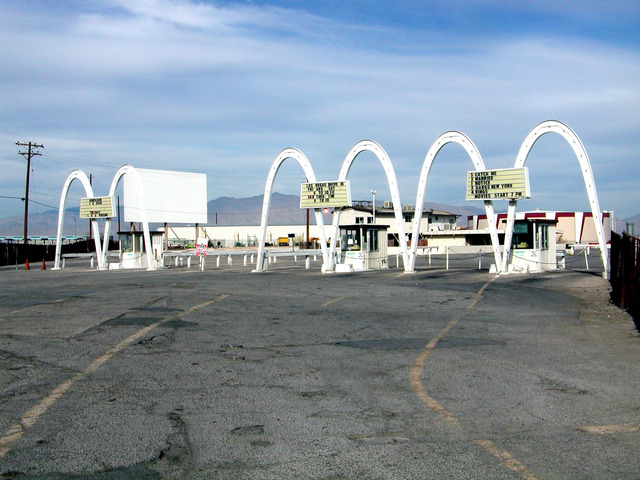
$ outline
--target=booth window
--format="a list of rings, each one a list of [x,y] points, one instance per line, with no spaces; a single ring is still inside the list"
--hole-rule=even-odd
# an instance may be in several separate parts
[[[343,250],[361,250],[359,230],[355,229],[346,229],[342,235],[341,248]]]
[[[549,249],[548,236],[548,224],[539,224],[539,248],[545,250]]]
[[[368,240],[368,247],[369,251],[378,251],[378,231],[376,230],[370,230],[367,232]]]
[[[513,230],[513,247],[520,249],[526,249],[533,248],[533,233],[532,224],[528,222],[515,222]]]

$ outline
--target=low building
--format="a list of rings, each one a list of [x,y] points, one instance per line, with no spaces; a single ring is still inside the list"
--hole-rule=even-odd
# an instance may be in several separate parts
[[[556,231],[556,243],[562,248],[569,247],[573,245],[589,245],[598,244],[598,241],[592,212],[573,212],[541,211],[537,210],[530,212],[516,212],[516,220],[532,220],[537,219],[551,221],[555,221]],[[488,230],[488,223],[486,215],[468,216],[468,229],[473,230]],[[612,216],[610,212],[602,211],[605,240],[608,244],[611,240],[612,222]],[[506,227],[507,213],[496,214],[498,231],[503,232]]]
[[[375,208],[375,221],[371,202],[354,202],[354,206],[342,209],[339,225],[374,224],[387,226],[386,243],[393,250],[388,253],[398,253],[392,247],[399,247],[400,243],[395,215],[391,202],[384,202],[384,206]],[[208,238],[213,246],[222,248],[235,247],[251,247],[256,246],[260,235],[260,225],[208,226],[200,225],[200,231],[203,237]],[[459,215],[439,210],[424,210],[420,230],[422,243],[426,243],[427,232],[453,232],[456,228],[456,222]],[[266,244],[276,245],[279,237],[289,237],[293,235],[293,243],[297,245],[307,241],[307,225],[267,225]],[[195,230],[193,226],[169,227],[168,238],[169,247],[194,245],[195,240]],[[403,205],[403,217],[405,233],[410,241],[413,217],[415,210],[412,206]],[[316,224],[309,225],[309,240],[321,238],[320,229]],[[332,235],[330,220],[325,226],[326,238],[328,242]]]
[[[241,225],[227,226],[211,225],[199,227],[200,236],[209,240],[210,244],[215,248],[248,247],[257,247],[260,235],[260,225]],[[292,244],[297,245],[307,242],[306,225],[268,225],[265,242],[270,245],[276,245],[280,237],[292,238]],[[183,227],[185,226],[175,227],[169,226],[168,244],[170,248],[194,246],[196,234],[193,226]],[[316,225],[309,225],[309,239],[321,239],[320,228]],[[331,228],[325,228],[328,234]]]
[[[392,203],[385,201],[382,207],[375,206],[375,214],[370,201],[354,202],[353,206],[342,210],[340,218],[340,225],[369,224],[383,225],[387,226],[387,246],[392,247],[399,247],[400,243],[398,228]],[[419,245],[424,244],[430,233],[437,232],[450,232],[456,230],[456,222],[459,215],[439,210],[425,209],[422,213],[422,217],[419,230],[420,236]],[[415,208],[410,205],[402,205],[402,211],[405,233],[410,244],[411,238]]]

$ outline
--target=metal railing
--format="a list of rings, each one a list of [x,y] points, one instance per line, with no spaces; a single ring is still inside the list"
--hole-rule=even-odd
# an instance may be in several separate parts
[[[637,328],[640,329],[640,238],[624,234],[621,235],[612,232],[611,245],[611,274],[610,281],[612,289],[611,294],[611,298],[614,304],[627,311],[633,318]]]

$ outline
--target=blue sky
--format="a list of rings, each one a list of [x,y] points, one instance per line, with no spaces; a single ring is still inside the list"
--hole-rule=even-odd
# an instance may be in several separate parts
[[[524,137],[541,121],[553,119],[566,123],[579,135],[590,157],[602,208],[622,218],[640,213],[640,32],[640,2],[505,1],[264,1],[118,0],[46,1],[0,0],[0,169],[0,216],[19,215],[23,209],[24,196],[25,163],[14,142],[32,141],[46,146],[32,164],[31,213],[57,206],[64,179],[75,167],[93,175],[95,194],[105,194],[119,165],[207,173],[209,198],[254,196],[263,192],[267,172],[275,156],[285,147],[298,147],[310,159],[319,180],[335,180],[348,149],[363,138],[379,142],[393,161],[404,203],[414,203],[420,169],[430,145],[443,131],[461,130],[475,142],[488,168],[511,167]],[[545,135],[535,146],[528,160],[533,199],[521,202],[520,209],[588,210],[588,203],[577,162],[569,146],[559,136]],[[436,159],[427,188],[427,201],[464,205],[465,173],[473,166],[459,145],[447,145]],[[390,198],[382,168],[372,155],[363,154],[350,171],[354,199],[368,199],[373,188],[379,200]],[[292,161],[283,166],[276,182],[276,191],[298,194],[303,171]],[[83,196],[78,184],[72,188],[72,202]]]

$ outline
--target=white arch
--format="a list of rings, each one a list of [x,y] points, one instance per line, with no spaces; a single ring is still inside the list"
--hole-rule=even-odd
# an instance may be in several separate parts
[[[571,128],[558,121],[550,120],[541,123],[534,128],[525,139],[521,146],[515,161],[514,167],[519,168],[523,167],[534,144],[543,135],[549,133],[557,133],[567,141],[573,150],[579,163],[590,204],[597,236],[601,252],[605,278],[609,279],[609,258],[605,239],[601,212],[591,166],[586,150],[579,138]],[[517,201],[509,201],[503,260],[503,271],[506,271],[513,232]]]
[[[67,194],[71,184],[76,179],[80,181],[84,188],[87,197],[93,197],[93,192],[91,184],[88,178],[84,172],[76,169],[69,174],[64,184],[60,200],[56,244],[56,249],[54,265],[53,269],[56,270],[60,269],[61,259],[61,249],[62,231],[64,220],[65,207]],[[99,228],[98,223],[96,219],[92,219],[91,222],[98,264],[98,268],[103,269],[105,264],[103,260]]]
[[[346,181],[350,169],[356,157],[362,152],[367,151],[374,153],[384,168],[388,184],[392,199],[402,253],[405,272],[410,272],[409,255],[404,227],[404,222],[401,208],[401,204],[396,175],[393,166],[389,157],[385,151],[377,142],[369,140],[362,140],[353,146],[343,162],[338,181]],[[330,262],[329,269],[334,271],[335,259],[336,239],[339,233],[340,208],[334,213],[333,222],[333,234],[331,240]]]
[[[119,168],[113,178],[109,191],[109,196],[113,197],[120,179],[125,175],[131,176],[134,182],[137,196],[140,207],[143,227],[144,244],[147,258],[148,270],[156,270],[156,264],[153,257],[152,246],[150,239],[149,227],[146,212],[146,208],[144,203],[143,186],[139,176],[135,168],[131,165],[125,164]],[[105,223],[104,244],[104,248],[102,252],[102,261],[106,266],[106,260],[108,245],[108,240],[111,221],[111,218],[107,218]]]
[[[264,253],[271,197],[273,184],[280,167],[284,161],[290,158],[296,160],[303,170],[306,176],[308,182],[316,182],[315,174],[309,161],[305,155],[299,150],[295,148],[286,148],[279,153],[272,164],[268,174],[264,192],[262,213],[261,220],[261,228],[256,267],[255,271],[260,272],[264,270]],[[320,239],[323,258],[323,272],[328,264],[328,256],[324,228],[324,220],[320,209],[315,208],[315,213],[316,223],[319,227],[320,231]]]
[[[422,216],[426,186],[431,167],[435,158],[441,149],[448,143],[457,143],[463,147],[471,159],[477,171],[481,170],[485,170],[485,164],[477,148],[470,138],[461,132],[455,131],[448,131],[439,136],[434,142],[430,148],[425,158],[422,168],[419,181],[415,207],[415,213],[412,228],[412,237],[410,261],[410,270],[414,271],[418,243],[420,223]],[[493,249],[496,268],[499,270],[502,264],[495,215],[492,201],[485,201],[485,211],[487,216]]]

